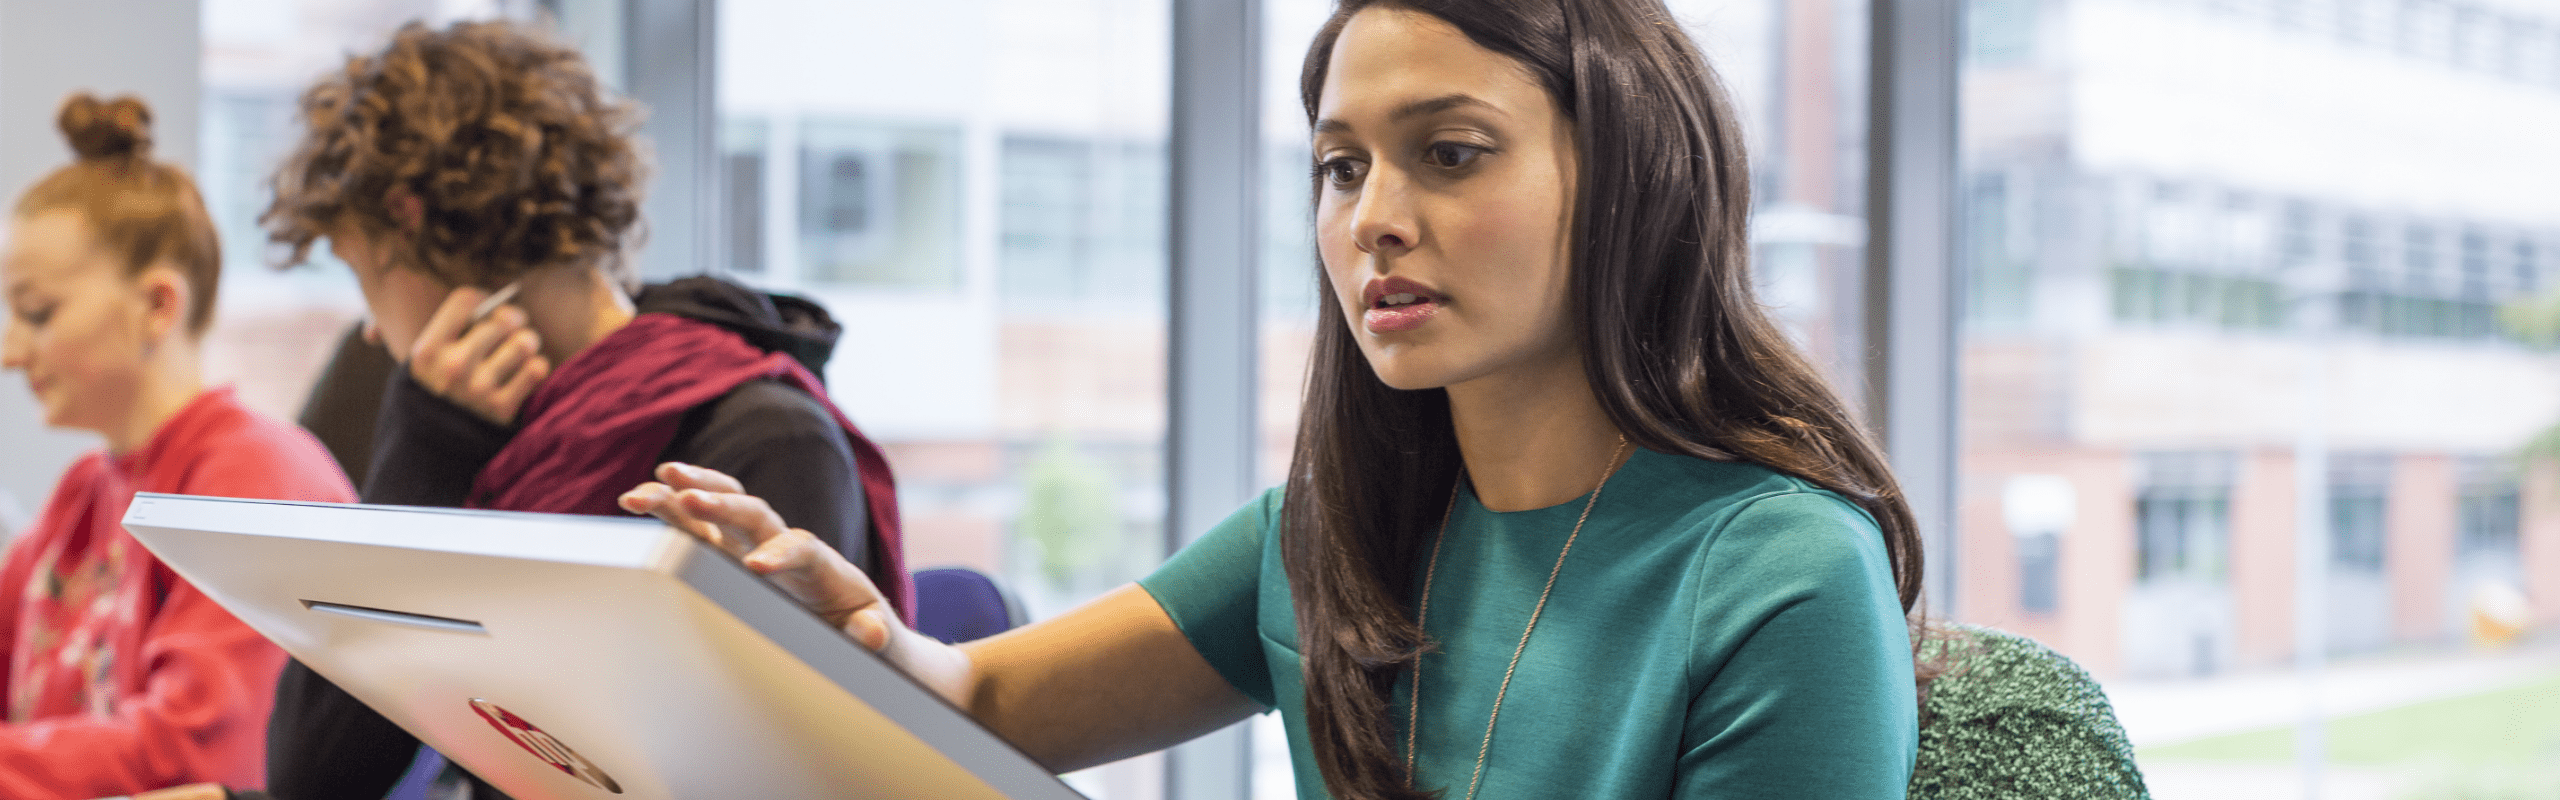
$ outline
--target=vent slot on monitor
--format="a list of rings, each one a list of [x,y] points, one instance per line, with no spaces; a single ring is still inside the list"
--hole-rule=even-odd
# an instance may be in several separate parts
[[[304,599],[300,601],[308,610],[372,621],[449,632],[464,633],[485,636],[489,634],[480,623],[475,621]]]

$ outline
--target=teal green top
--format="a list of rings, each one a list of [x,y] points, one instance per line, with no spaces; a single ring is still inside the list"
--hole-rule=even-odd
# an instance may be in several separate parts
[[[1832,493],[1762,467],[1638,451],[1606,485],[1566,563],[1509,688],[1485,764],[1479,799],[1748,797],[1901,798],[1912,774],[1917,735],[1911,647],[1879,529],[1863,511]],[[1444,800],[1464,800],[1497,691],[1529,615],[1586,500],[1509,514],[1490,511],[1462,490],[1441,555],[1426,627],[1439,649],[1423,658],[1417,785],[1444,790]],[[1141,582],[1208,662],[1242,693],[1283,714],[1301,798],[1328,798],[1306,737],[1299,641],[1277,538],[1281,493],[1274,488],[1220,524]],[[1398,744],[1412,684],[1408,673],[1393,698]]]

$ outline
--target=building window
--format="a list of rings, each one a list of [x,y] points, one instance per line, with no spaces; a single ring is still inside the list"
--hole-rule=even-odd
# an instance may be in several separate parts
[[[1130,302],[1149,307],[1162,301],[1165,269],[1165,155],[1161,146],[1114,141],[1016,135],[1005,138],[1001,158],[999,287],[1007,303],[1042,305]]]
[[[2230,498],[2233,488],[2235,458],[2229,453],[2151,453],[2139,457],[2140,476],[2136,496],[2137,579],[2145,583],[2179,580],[2221,582],[2227,573]]]
[[[2461,469],[2458,503],[2458,553],[2465,558],[2482,556],[2512,558],[2518,555],[2520,535],[2520,487],[2515,472],[2504,460],[2493,458],[2466,459]]]
[[[2312,263],[2318,255],[2317,214],[2310,203],[2298,200],[2285,202],[2279,245],[2279,264],[2285,267],[2296,267]]]
[[[2519,240],[2514,244],[2513,253],[2514,275],[2519,292],[2532,293],[2540,290],[2540,275],[2537,259],[2537,249],[2531,240]]]
[[[2047,614],[2058,610],[2059,603],[2060,544],[2065,531],[2073,525],[2077,507],[2077,490],[2067,477],[2056,475],[2013,475],[2004,482],[2001,514],[2013,538],[2020,577],[2020,607],[2028,613]]]
[[[2023,217],[2032,206],[2020,197],[2009,174],[1995,172],[1977,176],[1963,211],[1970,229],[1964,240],[1966,261],[1971,270],[1965,314],[1972,323],[1998,326],[2017,326],[2029,322],[2031,308],[2033,248]]]
[[[956,289],[960,283],[960,218],[959,133],[956,127],[904,126],[840,120],[811,120],[804,123],[800,161],[800,254],[803,278],[813,282],[885,288]]]
[[[760,274],[765,273],[765,173],[768,144],[764,122],[757,120],[729,120],[724,122],[721,169],[722,190],[723,236],[727,243],[726,254],[727,268],[735,273]]]
[[[2037,0],[1969,0],[1966,6],[1967,56],[1974,66],[1997,66],[2025,60],[2032,56],[2035,43]]]
[[[2388,498],[2393,464],[2389,454],[2339,454],[2331,456],[2329,496],[2330,559],[2333,569],[2372,573],[2382,573],[2386,562]]]
[[[2112,318],[2121,323],[2212,326],[2232,330],[2277,330],[2285,326],[2284,291],[2268,268],[2269,228],[2265,218],[2239,199],[2207,208],[2206,191],[2163,184],[2152,191],[2150,202],[2133,201],[2132,213],[2122,216],[2134,225],[2134,258],[2109,270],[2109,295]]]

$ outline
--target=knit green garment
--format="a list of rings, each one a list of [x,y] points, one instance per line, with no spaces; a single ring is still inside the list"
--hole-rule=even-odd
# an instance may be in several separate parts
[[[1923,707],[1919,754],[1908,792],[1911,800],[1985,800],[2019,798],[2115,798],[2145,800],[2149,797],[2130,745],[2100,686],[2073,661],[2029,639],[1987,628],[1959,625],[1942,630],[1923,645],[1923,659],[1945,658],[1946,671],[1931,684]]]

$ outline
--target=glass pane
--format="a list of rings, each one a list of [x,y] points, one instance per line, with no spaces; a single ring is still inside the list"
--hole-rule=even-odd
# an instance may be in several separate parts
[[[2505,702],[2464,698],[2548,678],[2490,667],[2519,624],[2560,611],[2560,563],[2534,556],[2533,532],[2560,520],[2548,452],[2526,447],[2560,419],[2560,363],[2545,348],[2560,319],[2540,277],[2560,230],[2560,200],[2499,176],[2560,172],[2560,154],[2524,130],[2560,130],[2560,13],[2546,4],[2381,0],[1968,0],[1961,103],[1961,493],[1953,616],[2030,635],[2079,661],[2107,685],[2159,796],[2305,796],[2291,733],[2302,718],[2328,719],[2327,793],[2336,796],[2456,796],[2512,779],[2548,786],[2548,754],[2523,759],[2499,740],[2542,735],[2472,710]],[[2328,662],[2317,712],[2307,709],[2294,669],[2309,633]],[[2018,525],[2018,504],[2055,504],[2071,508],[2058,534]],[[2438,741],[2417,738],[2406,714],[2467,731]],[[2054,572],[2054,597],[2018,582]],[[2042,488],[2031,497],[1999,490],[2025,479]]]
[[[1671,0],[1666,4],[1706,54],[1737,106],[1754,170],[1754,263],[1761,301],[1773,307],[1781,323],[1853,403],[1858,396],[1857,291],[1863,255],[1865,3],[1826,0]],[[1316,317],[1319,267],[1313,243],[1309,135],[1297,81],[1308,46],[1333,7],[1327,0],[1264,0],[1264,238],[1262,300],[1261,474],[1268,484],[1284,480]],[[1295,797],[1286,744],[1276,718],[1265,718],[1255,729],[1254,797],[1260,800]]]
[[[1165,307],[1169,6],[1162,0],[1011,0],[931,4],[828,0],[723,0],[719,5],[719,106],[729,275],[820,300],[846,329],[827,372],[834,399],[887,450],[898,479],[911,569],[966,566],[997,577],[1040,619],[1142,576],[1164,557]],[[1070,776],[1069,781],[1096,798],[1160,798],[1163,761],[1151,756]]]

